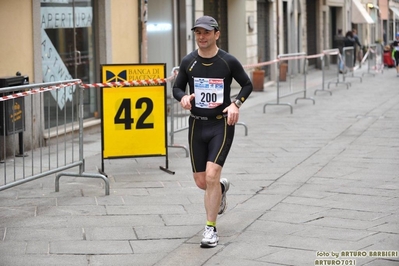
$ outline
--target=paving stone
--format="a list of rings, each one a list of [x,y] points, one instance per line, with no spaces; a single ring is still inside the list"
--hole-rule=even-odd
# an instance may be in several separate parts
[[[280,248],[278,252],[275,252],[271,254],[269,254],[258,259],[258,260],[263,261],[270,264],[274,264],[274,265],[282,263],[282,264],[291,265],[314,265],[314,261],[317,257],[316,258],[316,253],[313,251],[305,250],[301,249],[301,250],[285,248],[284,249]]]
[[[183,214],[185,215],[179,214],[163,214],[162,216],[162,220],[166,223],[164,224],[168,226],[173,225],[177,226],[182,225],[203,225],[204,223],[205,213],[198,213],[197,211],[190,213],[188,210],[188,214]]]
[[[268,234],[274,234],[278,231],[278,234],[289,235],[291,235],[297,232],[301,231],[305,229],[305,227],[303,224],[291,223],[287,222],[283,223],[284,222],[277,222],[260,220],[255,222],[247,229],[251,231],[264,232]]]
[[[49,229],[45,228],[24,228],[8,227],[5,236],[5,241],[38,241],[42,239],[47,241],[58,240],[83,240],[83,235],[82,228],[59,228],[55,229],[53,228]]]
[[[22,255],[26,253],[26,242],[24,241],[0,241],[0,254],[2,254],[2,257],[8,255],[6,256],[11,256]]]
[[[280,203],[271,209],[273,210],[271,211],[278,211],[285,212],[289,213],[294,212],[306,214],[314,214],[330,209],[330,207],[324,207],[314,206],[302,204],[296,204],[288,203],[282,202],[284,203]],[[321,204],[326,204],[322,202]]]
[[[140,265],[141,266],[152,266],[166,256],[168,254],[163,252],[162,253],[154,253],[149,256],[148,254],[132,254],[110,255],[90,255],[89,257],[90,265],[95,266],[113,265],[124,266]]]
[[[101,226],[95,227],[89,227],[83,228],[84,236],[85,239],[90,241],[107,240],[132,240],[137,239],[137,237],[135,233],[134,234],[133,226],[127,227],[123,227],[117,226],[119,227],[112,226],[114,227],[108,227],[105,225]]]
[[[369,221],[356,220],[343,218],[329,217],[323,217],[325,218],[315,220],[308,223],[312,225],[323,226],[329,228],[341,228],[363,230],[374,228],[377,226],[380,226],[385,223],[379,220]]]
[[[329,239],[349,241],[355,242],[372,235],[376,233],[375,232],[360,230],[341,228],[333,228],[321,226],[308,226],[303,230],[292,233],[292,235],[301,236],[316,236],[320,235],[324,238]]]
[[[16,207],[10,206],[8,207],[0,207],[0,226],[5,227],[8,225],[12,224],[20,220],[28,219],[34,217],[37,209],[36,206],[26,207]]]
[[[186,266],[203,265],[213,256],[219,251],[221,250],[221,245],[211,249],[203,249],[199,248],[199,244],[184,244],[179,247],[179,252],[170,252],[166,257],[162,258],[162,260],[157,262],[154,266],[173,265],[182,266]]]
[[[80,241],[51,241],[50,244],[49,254],[72,254],[76,255],[95,254],[132,254],[133,252],[130,245],[128,241],[87,241],[84,240]]]
[[[203,230],[203,226],[194,226],[191,225],[187,226],[157,226],[159,227],[153,226],[135,226],[134,229],[138,239],[142,240],[155,239],[171,239],[188,238],[190,237],[199,230]]]
[[[184,206],[172,204],[144,204],[142,205],[119,206],[107,206],[106,209],[107,214],[112,215],[148,215],[153,213],[164,214],[185,214],[185,211],[183,207]]]
[[[172,251],[177,248],[184,243],[184,239],[156,239],[154,240],[136,240],[130,241],[130,243],[132,247],[135,254],[153,254],[165,252],[168,253],[174,252]]]
[[[31,254],[44,255],[49,254],[49,242],[47,241],[40,240],[38,241],[27,241],[26,246],[26,254]]]
[[[29,255],[21,255],[15,256],[5,255],[1,257],[1,265],[23,266],[35,266],[39,265],[54,266],[87,266],[87,259],[85,255],[61,255],[63,256],[55,255],[44,255],[38,254],[40,255],[27,254]]]
[[[80,216],[80,215],[84,216],[93,215],[97,216],[106,215],[106,208],[103,206],[80,205],[78,206],[72,206],[42,207],[38,207],[37,211],[37,215],[52,216]]]
[[[318,213],[321,217],[332,217],[349,219],[356,220],[371,221],[383,219],[385,217],[390,215],[389,213],[377,212],[365,211],[353,210],[349,210],[335,209],[334,208]]]

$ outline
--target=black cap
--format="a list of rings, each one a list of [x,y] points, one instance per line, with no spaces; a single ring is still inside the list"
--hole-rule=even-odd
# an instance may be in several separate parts
[[[218,22],[212,17],[208,16],[203,16],[199,18],[196,21],[194,27],[190,30],[193,30],[198,27],[205,28],[203,29],[210,30],[215,30],[213,29],[219,30]]]

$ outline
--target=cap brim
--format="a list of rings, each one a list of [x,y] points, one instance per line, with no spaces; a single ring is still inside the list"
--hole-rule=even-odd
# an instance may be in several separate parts
[[[196,28],[203,28],[207,30],[214,30],[215,28],[206,24],[197,24],[199,25],[195,25],[191,30],[194,30]]]

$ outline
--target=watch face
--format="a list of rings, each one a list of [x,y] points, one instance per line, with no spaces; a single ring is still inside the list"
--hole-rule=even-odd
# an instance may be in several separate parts
[[[242,103],[241,101],[237,100],[236,99],[235,104],[238,106],[236,107],[241,107]]]

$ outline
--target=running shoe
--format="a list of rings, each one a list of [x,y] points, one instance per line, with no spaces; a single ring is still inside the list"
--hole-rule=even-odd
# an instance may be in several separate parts
[[[224,193],[223,191],[222,196],[219,210],[218,214],[220,215],[224,213],[227,208],[226,194],[229,189],[229,182],[226,178],[222,178],[220,181],[220,182],[224,187]]]
[[[217,246],[219,239],[218,234],[215,227],[205,226],[205,229],[203,233],[203,238],[201,242],[201,247],[205,248],[209,248]]]

